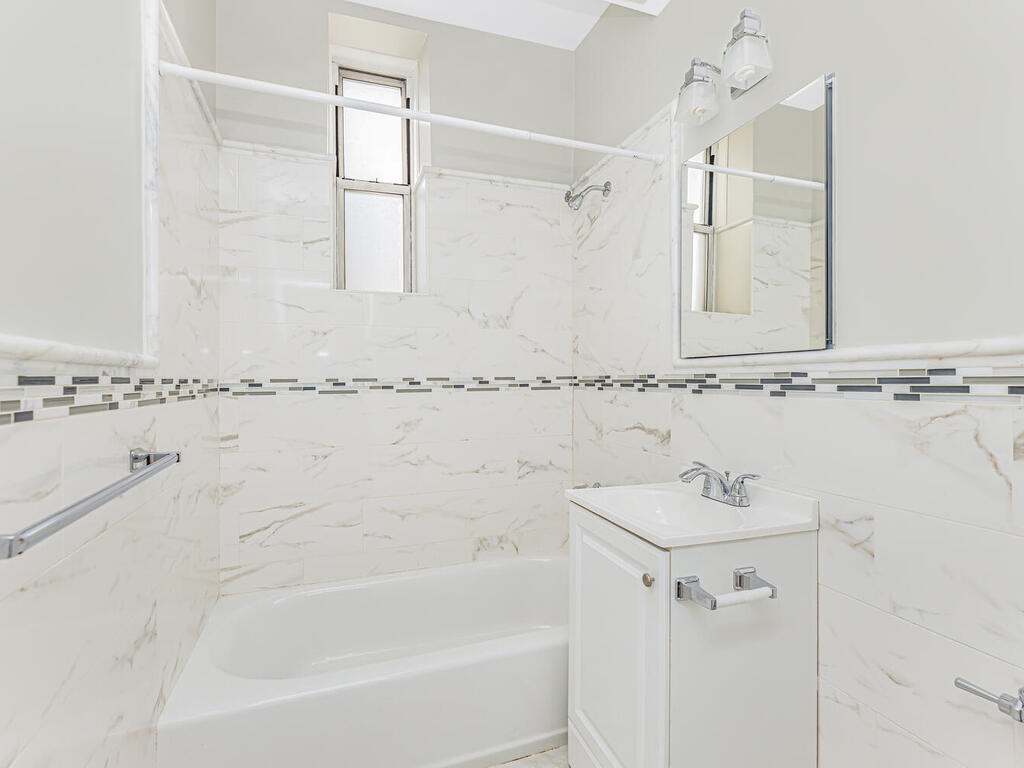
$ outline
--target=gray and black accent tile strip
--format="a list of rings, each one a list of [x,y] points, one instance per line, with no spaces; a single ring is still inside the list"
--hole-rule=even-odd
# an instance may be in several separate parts
[[[215,379],[106,376],[51,375],[41,376],[0,374],[0,426],[43,421],[86,414],[189,401],[218,395],[218,385]]]
[[[918,401],[959,399],[995,403],[1024,404],[1024,367],[1007,368],[933,369],[912,369],[797,372],[785,371],[770,373],[692,373],[665,375],[618,376],[604,375],[578,377],[575,386],[585,389],[608,390],[624,389],[638,393],[669,390],[701,394],[741,393],[750,396],[765,395],[776,397],[837,397],[902,401]]]
[[[355,377],[315,379],[287,376],[222,380],[193,378],[84,375],[46,375],[0,374],[0,427],[91,413],[168,404],[210,397],[273,397],[295,395],[419,395],[432,392],[488,392],[525,391],[546,392],[572,389],[642,393],[662,392],[721,395],[852,398],[915,402],[934,400],[957,400],[1024,405],[1024,366],[1001,368],[946,368],[757,372],[603,375],[586,376],[560,375],[519,377],[506,373],[484,376],[453,376]]]

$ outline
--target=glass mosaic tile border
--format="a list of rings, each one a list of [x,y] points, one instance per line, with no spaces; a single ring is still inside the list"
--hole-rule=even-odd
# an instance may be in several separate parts
[[[134,377],[85,375],[12,375],[0,374],[0,426],[20,424],[84,414],[189,401],[218,395],[218,387],[215,379]]]
[[[901,401],[944,400],[952,399],[1024,405],[1024,367],[994,368],[907,368],[849,369],[826,371],[785,371],[765,373],[708,373],[613,375],[560,375],[521,377],[505,375],[458,377],[365,377],[314,379],[295,377],[223,380],[192,378],[79,375],[44,375],[0,374],[0,427],[88,413],[167,404],[215,396],[242,397],[305,395],[413,394],[442,391],[455,392],[543,391],[567,389],[617,390],[641,393],[681,391],[697,395],[727,393],[777,397],[802,396],[865,398]]]

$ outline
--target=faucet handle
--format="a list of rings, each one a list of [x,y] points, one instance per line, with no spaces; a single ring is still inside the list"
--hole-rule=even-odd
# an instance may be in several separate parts
[[[727,489],[727,499],[736,506],[744,507],[749,506],[749,496],[744,482],[749,479],[755,480],[760,478],[758,474],[744,473],[735,477]]]
[[[750,473],[743,473],[732,479],[731,488],[743,487],[744,482],[747,480],[756,480],[761,479],[761,475]]]

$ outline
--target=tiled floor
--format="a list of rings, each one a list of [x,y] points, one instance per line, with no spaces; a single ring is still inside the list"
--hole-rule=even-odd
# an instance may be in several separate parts
[[[559,748],[545,752],[536,754],[494,767],[495,768],[567,768],[567,747],[564,746]]]

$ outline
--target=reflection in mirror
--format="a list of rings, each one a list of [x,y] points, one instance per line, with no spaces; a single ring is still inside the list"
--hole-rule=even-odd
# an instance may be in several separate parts
[[[692,155],[685,164],[686,205],[682,262],[681,357],[694,357],[821,349],[830,345],[831,208],[829,200],[831,141],[831,79],[819,78],[710,146]],[[692,239],[687,225],[692,215]]]

